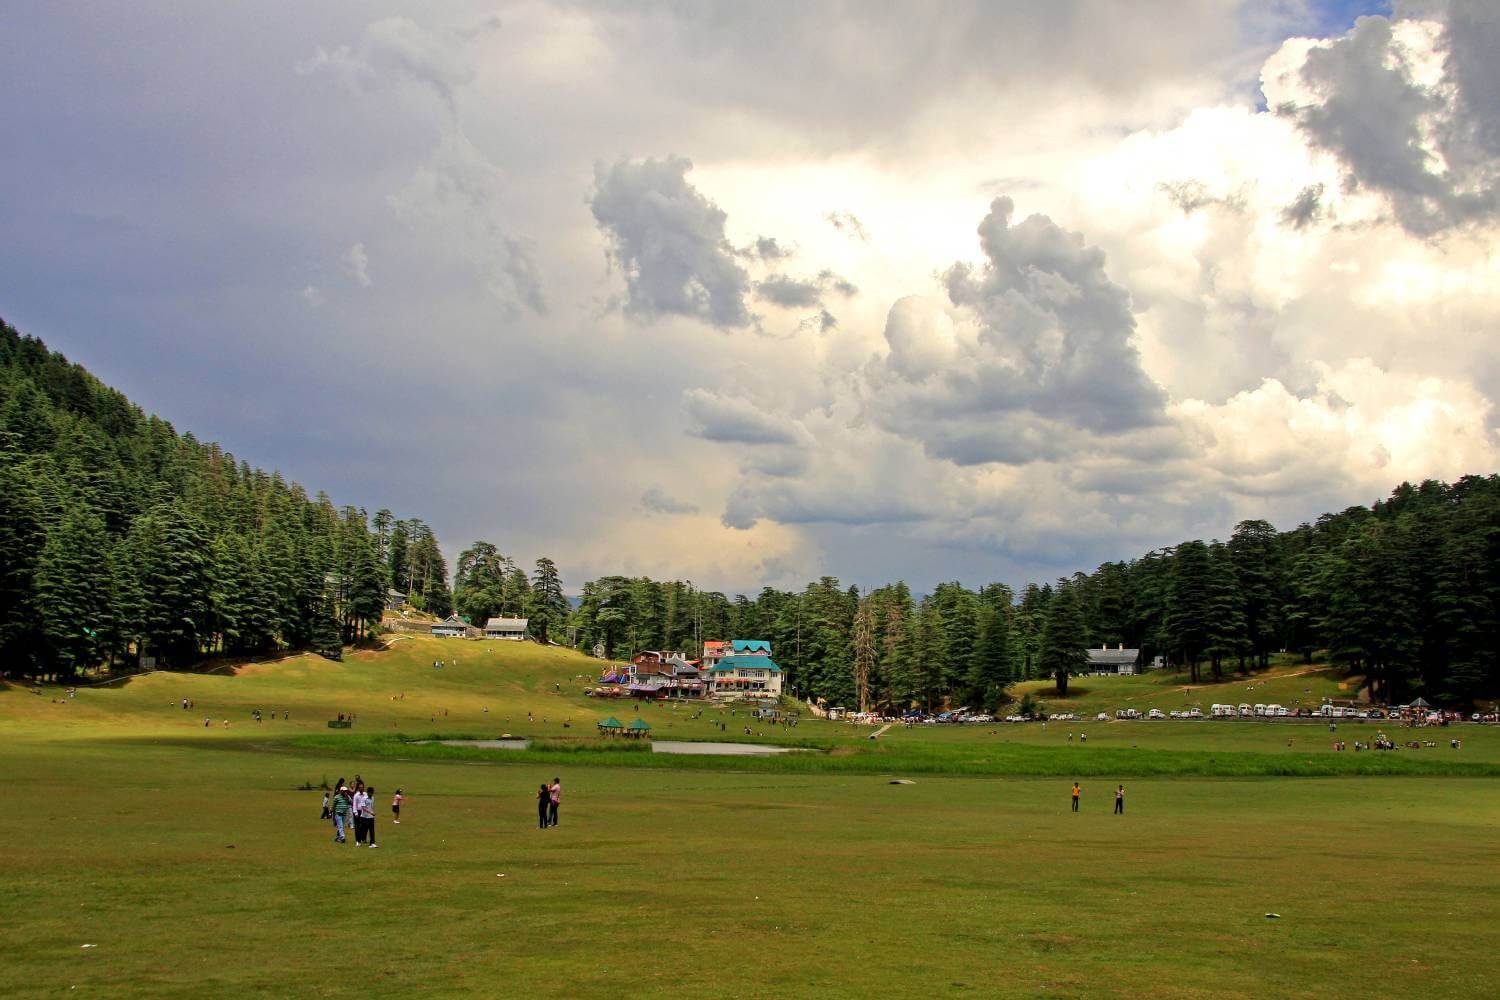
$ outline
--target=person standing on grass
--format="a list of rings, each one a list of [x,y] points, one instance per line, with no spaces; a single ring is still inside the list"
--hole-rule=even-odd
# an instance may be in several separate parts
[[[1079,803],[1081,792],[1081,787],[1075,779],[1071,791],[1071,808],[1073,812],[1079,812]]]
[[[547,829],[549,825],[550,801],[550,791],[547,784],[542,783],[537,794],[537,804],[539,829]]]
[[[554,781],[549,790],[549,813],[548,820],[549,826],[554,827],[558,825],[558,814],[561,792],[560,777],[555,777]]]
[[[1115,795],[1114,814],[1118,815],[1124,813],[1124,797],[1123,784],[1117,786]]]
[[[369,848],[377,848],[375,829],[376,813],[375,787],[371,786],[366,789],[364,817],[366,834]]]
[[[366,826],[365,821],[365,813],[367,806],[367,796],[363,788],[357,785],[351,801],[353,823],[356,845],[364,847]]]
[[[399,787],[395,792],[392,801],[391,806],[393,817],[393,823],[399,826],[400,820],[399,818],[401,805],[404,797]]]
[[[343,785],[333,799],[332,812],[333,824],[335,828],[334,842],[342,844],[346,841],[345,831],[347,819],[350,813],[349,799],[344,794],[348,788]]]
[[[330,794],[325,790],[323,794],[320,820],[327,820],[331,818],[330,801]]]

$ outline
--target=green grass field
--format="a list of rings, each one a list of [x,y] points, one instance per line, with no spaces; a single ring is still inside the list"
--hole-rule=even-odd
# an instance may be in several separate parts
[[[1489,952],[1500,926],[1500,732],[1472,726],[1426,732],[1440,747],[1380,755],[1331,752],[1326,726],[1279,723],[1147,722],[1073,725],[1090,741],[1067,743],[1068,726],[898,728],[872,744],[865,729],[812,720],[792,730],[753,728],[755,742],[792,742],[820,752],[765,758],[677,758],[618,748],[592,731],[599,715],[634,716],[630,703],[595,704],[580,693],[591,662],[564,650],[419,638],[334,663],[306,656],[209,675],[156,674],[78,693],[0,688],[0,778],[7,793],[0,996],[190,996],[593,995],[847,996],[932,994],[1106,996],[1493,996]],[[379,851],[334,845],[310,785],[359,772],[380,790]],[[688,709],[647,706],[640,712],[663,738],[745,740],[744,719]],[[534,739],[529,752],[410,745],[410,738],[508,734]],[[566,788],[560,828],[537,831],[532,794],[555,774]],[[1124,699],[1150,679],[1091,680],[1089,697]],[[390,825],[387,796],[399,784],[408,796],[403,824]],[[1083,811],[1069,812],[1066,789],[1075,772],[1084,783]],[[329,731],[324,722],[340,711],[359,715],[353,730]],[[1127,815],[1110,815],[1112,787],[1127,784]],[[1369,723],[1339,727],[1347,740],[1374,735]],[[252,709],[292,715],[256,725]],[[1359,774],[1374,762],[1402,774]]]

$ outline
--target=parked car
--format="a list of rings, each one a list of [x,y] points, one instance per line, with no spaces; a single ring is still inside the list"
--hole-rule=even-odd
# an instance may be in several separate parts
[[[1185,713],[1186,717],[1192,719],[1201,719],[1204,715],[1198,707],[1193,707]]]
[[[1152,720],[1165,719],[1166,717],[1161,711],[1155,708],[1149,710],[1147,718]]]
[[[1105,722],[1109,721],[1110,717],[1107,712],[1100,712],[1096,717],[1096,721]]]

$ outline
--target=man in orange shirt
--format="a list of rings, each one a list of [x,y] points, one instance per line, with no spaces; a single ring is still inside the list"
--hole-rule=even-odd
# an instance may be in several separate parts
[[[1071,796],[1071,807],[1073,812],[1079,812],[1079,800],[1081,792],[1080,784],[1075,780],[1072,787]]]

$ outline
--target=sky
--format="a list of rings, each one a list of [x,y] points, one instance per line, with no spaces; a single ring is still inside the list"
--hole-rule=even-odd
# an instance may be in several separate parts
[[[1500,465],[1500,259],[1500,4],[1081,0],[1047,3],[360,3],[6,4],[0,39],[0,317],[62,351],[179,428],[348,503],[426,519],[451,556],[477,538],[524,562],[553,557],[571,590],[606,572],[682,579],[735,593],[836,575],[848,584],[1041,581],[1192,538],[1224,538],[1245,517],[1285,527],[1386,495],[1400,481],[1494,473]]]

